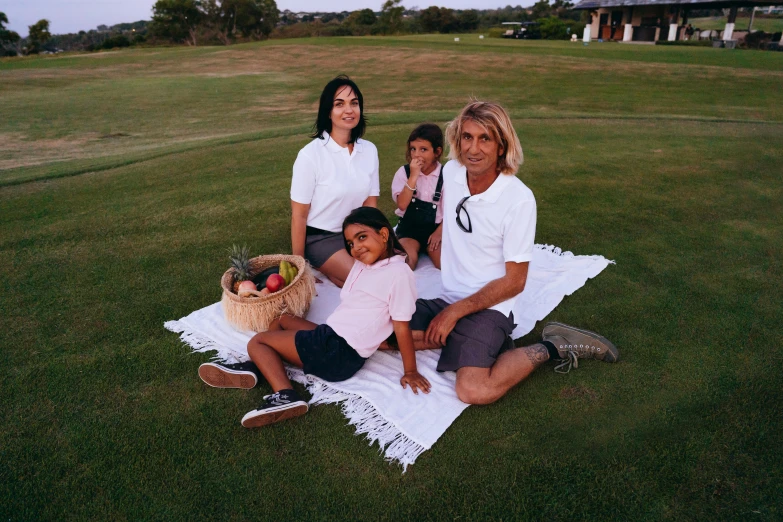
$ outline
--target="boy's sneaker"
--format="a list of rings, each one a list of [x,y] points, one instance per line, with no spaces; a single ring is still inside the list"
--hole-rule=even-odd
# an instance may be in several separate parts
[[[242,419],[241,424],[247,428],[252,428],[259,427],[302,415],[308,411],[308,405],[298,394],[294,389],[280,391],[264,397],[264,402],[258,409],[248,412]]]
[[[255,387],[258,382],[260,374],[256,366],[252,361],[232,364],[205,363],[200,366],[198,372],[201,379],[207,384],[213,387],[222,388],[230,388],[251,389]]]
[[[555,371],[559,373],[568,373],[572,367],[578,369],[578,359],[595,359],[613,363],[619,361],[619,351],[610,341],[594,332],[577,328],[557,322],[550,322],[544,327],[542,336],[544,340],[553,343],[563,361],[560,365],[556,366]]]

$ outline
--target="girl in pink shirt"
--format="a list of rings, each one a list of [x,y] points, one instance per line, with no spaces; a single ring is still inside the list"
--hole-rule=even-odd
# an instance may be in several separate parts
[[[199,369],[199,374],[206,383],[216,387],[251,388],[257,384],[257,369],[267,380],[275,393],[264,397],[264,404],[243,416],[242,425],[246,427],[259,427],[306,413],[309,407],[293,388],[284,368],[283,361],[304,369],[305,373],[333,382],[345,380],[353,376],[393,332],[396,336],[403,362],[404,374],[400,381],[403,388],[410,386],[412,391],[429,393],[430,383],[417,371],[414,347],[409,322],[414,312],[417,295],[413,273],[405,261],[403,248],[382,212],[372,207],[359,207],[349,214],[342,226],[346,250],[355,260],[340,294],[341,302],[324,324],[318,325],[300,318],[284,315],[272,323],[268,331],[256,334],[248,343],[248,353],[254,364],[224,365],[205,363]]]
[[[397,227],[396,233],[408,256],[408,263],[412,270],[416,268],[419,251],[426,250],[436,267],[440,269],[442,226],[443,211],[441,202],[443,182],[441,165],[439,161],[443,151],[443,134],[439,126],[431,123],[425,123],[416,127],[408,138],[406,156],[408,163],[400,168],[395,174],[392,184],[392,196],[398,207],[395,213],[401,218]]]

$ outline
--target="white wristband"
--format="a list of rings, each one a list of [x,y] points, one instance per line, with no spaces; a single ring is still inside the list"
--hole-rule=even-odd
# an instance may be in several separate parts
[[[415,191],[415,189],[411,187],[406,183],[405,184],[405,185],[409,190],[414,191]]]

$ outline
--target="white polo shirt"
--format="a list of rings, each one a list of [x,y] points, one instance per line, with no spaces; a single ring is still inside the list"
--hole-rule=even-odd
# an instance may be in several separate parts
[[[450,304],[476,293],[488,283],[505,275],[505,262],[528,262],[532,260],[536,223],[536,203],[532,191],[515,176],[501,174],[485,192],[470,197],[464,204],[472,225],[472,233],[463,232],[456,223],[456,208],[460,200],[470,194],[467,182],[467,170],[458,161],[452,160],[446,164],[443,171],[444,181],[444,206],[441,272],[444,291],[443,299]],[[508,316],[512,310],[518,295],[491,308]],[[468,224],[465,212],[461,212],[461,219],[466,228]]]
[[[293,168],[293,175],[290,196],[292,201],[311,205],[306,225],[333,232],[341,232],[343,219],[354,209],[361,206],[368,197],[380,195],[379,176],[379,161],[376,147],[370,142],[362,139],[357,140],[351,153],[331,139],[330,135],[324,131],[324,139],[315,139],[300,150]]]

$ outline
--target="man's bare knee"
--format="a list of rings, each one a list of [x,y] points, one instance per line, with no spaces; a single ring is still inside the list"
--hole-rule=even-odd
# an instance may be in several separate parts
[[[459,400],[467,404],[476,405],[485,405],[490,404],[498,400],[501,397],[482,386],[464,385],[457,384],[456,390]]]
[[[462,402],[473,405],[484,405],[493,403],[503,396],[499,393],[488,384],[488,379],[484,378],[477,378],[471,375],[461,375],[458,373],[456,384],[456,392],[458,397]]]

